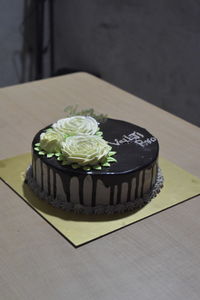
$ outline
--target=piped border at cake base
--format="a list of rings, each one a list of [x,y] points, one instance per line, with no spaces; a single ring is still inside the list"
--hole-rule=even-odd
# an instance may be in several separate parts
[[[32,176],[32,165],[27,169],[25,181],[31,189],[40,199],[45,201],[50,204],[54,207],[59,208],[66,211],[70,211],[79,214],[97,214],[95,215],[110,214],[123,213],[132,211],[136,211],[144,206],[154,198],[160,191],[163,186],[164,178],[162,172],[160,168],[158,168],[158,171],[155,184],[150,192],[142,198],[137,199],[132,202],[130,201],[126,203],[113,205],[100,205],[92,207],[66,202],[64,202],[57,198],[54,199],[46,193],[42,191],[37,183]]]

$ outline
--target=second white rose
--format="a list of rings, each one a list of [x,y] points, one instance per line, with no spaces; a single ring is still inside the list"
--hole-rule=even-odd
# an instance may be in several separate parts
[[[100,137],[96,136],[87,135],[83,136],[72,136],[67,138],[65,142],[62,143],[61,151],[64,160],[71,164],[71,163],[75,163],[81,166],[85,166],[89,165],[92,166],[97,165],[97,164],[102,162],[107,156],[111,148],[105,140]]]
[[[58,120],[57,122],[52,125],[53,129],[63,134],[68,136],[81,135],[94,135],[99,129],[97,121],[93,118],[89,116],[73,116],[67,118]]]

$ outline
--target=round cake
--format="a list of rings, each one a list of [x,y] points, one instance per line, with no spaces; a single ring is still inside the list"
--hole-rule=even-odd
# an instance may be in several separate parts
[[[137,209],[143,206],[156,196],[163,184],[163,178],[158,165],[159,145],[157,139],[153,136],[145,129],[133,124],[123,121],[109,118],[98,124],[98,130],[103,134],[103,138],[109,146],[109,153],[107,161],[100,159],[105,162],[100,165],[92,160],[89,169],[87,164],[76,158],[81,167],[76,164],[71,164],[67,161],[58,160],[59,155],[47,154],[36,146],[42,144],[42,136],[51,128],[56,131],[58,126],[51,125],[43,129],[36,134],[32,143],[32,164],[29,168],[26,175],[26,182],[37,195],[42,199],[46,200],[54,206],[68,211],[72,211],[80,213],[97,214],[124,212]],[[83,139],[79,132],[69,137],[68,144],[70,139],[77,140]],[[88,140],[88,146],[87,151],[90,152],[90,136],[86,134],[83,138]],[[66,153],[65,148],[65,144],[62,144],[62,155]],[[66,149],[74,149],[71,144]],[[91,130],[96,126],[92,123]],[[67,158],[73,156],[68,154]],[[59,129],[63,129],[59,124]]]

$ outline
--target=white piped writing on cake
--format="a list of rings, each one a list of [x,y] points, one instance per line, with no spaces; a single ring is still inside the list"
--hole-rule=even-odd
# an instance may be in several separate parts
[[[145,147],[153,143],[157,140],[156,138],[152,136],[148,138],[144,138],[146,137],[142,134],[138,132],[135,131],[127,135],[123,135],[121,139],[114,139],[114,141],[112,142],[107,142],[112,145],[119,146],[126,143],[134,143],[140,146],[141,147]]]

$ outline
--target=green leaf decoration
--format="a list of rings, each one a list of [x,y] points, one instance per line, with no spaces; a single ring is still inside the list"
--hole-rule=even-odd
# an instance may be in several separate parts
[[[112,157],[108,157],[107,160],[109,162],[117,162],[117,160],[116,159]]]
[[[60,153],[55,153],[55,156],[58,157],[62,154]]]
[[[46,132],[50,132],[53,131],[53,127],[52,129],[51,127],[47,129]]]
[[[79,165],[77,164],[73,164],[70,166],[74,169],[78,169],[79,167]]]
[[[45,155],[45,152],[41,151],[39,151],[39,155]]]
[[[103,132],[99,131],[97,131],[96,134],[98,136],[103,136]]]
[[[68,162],[66,161],[62,161],[62,163],[60,164],[64,165],[68,165]]]
[[[47,156],[47,158],[50,158],[54,156],[54,153],[48,153]]]
[[[107,154],[110,156],[112,156],[116,154],[118,152],[114,151],[111,151]]]
[[[40,143],[35,143],[36,148],[37,147],[40,146]]]
[[[59,161],[62,161],[62,157],[58,156],[60,157],[57,157],[58,162]]]
[[[110,167],[110,163],[106,162],[103,164],[101,165],[104,167]]]
[[[69,137],[71,135],[64,134],[63,136],[65,139]]]
[[[40,151],[40,148],[36,147],[34,147],[34,150],[39,151]]]
[[[101,165],[95,165],[97,166],[93,166],[93,169],[97,170],[101,170],[102,169]]]
[[[89,166],[85,166],[84,165],[83,170],[88,171],[92,170],[91,169],[91,167]]]

